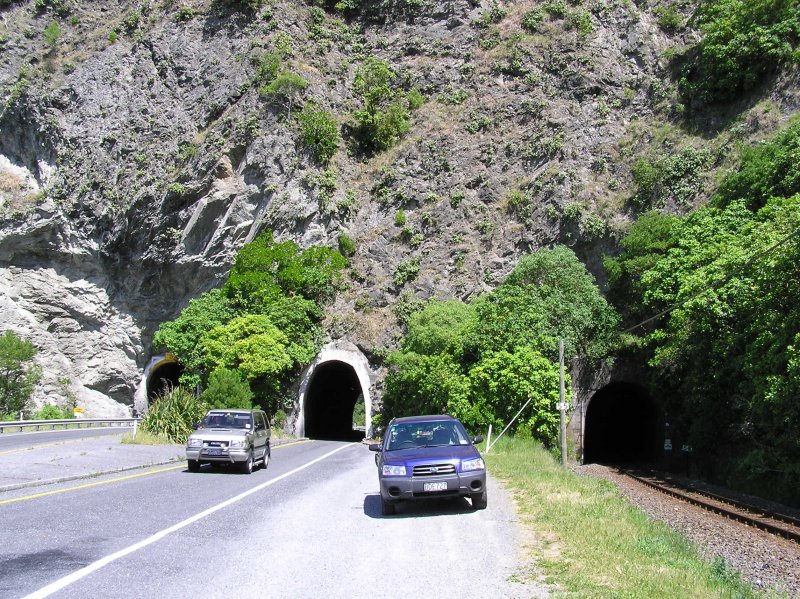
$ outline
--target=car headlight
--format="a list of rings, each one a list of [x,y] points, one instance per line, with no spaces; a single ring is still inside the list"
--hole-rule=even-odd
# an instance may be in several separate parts
[[[188,447],[202,447],[202,439],[198,438],[194,438],[190,437],[188,440]]]
[[[485,469],[485,465],[483,460],[481,457],[462,461],[462,472],[481,470]]]
[[[382,474],[385,476],[406,476],[406,467],[403,465],[394,465],[384,464],[382,468]]]
[[[242,448],[247,446],[247,440],[245,439],[242,439],[238,440],[231,440],[229,446],[232,448]]]

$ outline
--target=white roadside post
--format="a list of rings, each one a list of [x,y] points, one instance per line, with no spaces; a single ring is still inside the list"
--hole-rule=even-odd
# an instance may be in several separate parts
[[[485,453],[488,453],[489,449],[491,445],[492,425],[490,422],[487,434],[486,445]]]

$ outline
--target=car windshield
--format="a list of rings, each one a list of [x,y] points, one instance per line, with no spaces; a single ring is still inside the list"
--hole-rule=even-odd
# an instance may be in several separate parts
[[[251,415],[247,413],[214,412],[206,415],[202,421],[201,426],[205,428],[226,428],[247,429],[251,427]]]
[[[455,422],[440,422],[403,423],[392,425],[387,432],[388,438],[387,451],[391,451],[419,447],[429,447],[451,445],[468,445],[470,441],[462,427]]]

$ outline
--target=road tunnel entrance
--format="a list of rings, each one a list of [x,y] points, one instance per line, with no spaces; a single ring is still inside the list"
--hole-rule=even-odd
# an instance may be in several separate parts
[[[183,367],[176,361],[165,360],[151,368],[147,382],[147,402],[150,406],[158,396],[163,394],[173,387],[178,386],[180,376],[183,372]]]
[[[365,435],[362,424],[358,429],[354,424],[354,413],[357,404],[364,402],[364,396],[358,376],[352,365],[341,361],[334,360],[320,364],[315,368],[305,393],[305,436],[310,438],[336,440],[362,440]],[[357,410],[360,415],[363,410]]]
[[[592,463],[635,464],[652,463],[656,460],[657,452],[659,446],[657,410],[652,399],[644,388],[638,385],[629,383],[612,383],[603,388],[594,395],[588,406],[585,420],[584,451],[584,463]]]

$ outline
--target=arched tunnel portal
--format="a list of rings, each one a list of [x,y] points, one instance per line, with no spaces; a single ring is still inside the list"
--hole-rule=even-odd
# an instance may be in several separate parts
[[[343,349],[339,346],[333,346],[321,352],[315,361],[307,370],[301,380],[299,399],[299,413],[294,432],[299,436],[320,439],[343,440],[360,440],[371,434],[370,427],[372,409],[369,388],[370,382],[367,361],[361,352],[356,349]]]
[[[658,434],[658,412],[652,399],[644,388],[636,384],[619,382],[609,384],[597,392],[592,398],[588,406],[585,419],[585,433],[583,443],[585,464],[594,462],[620,464],[653,463],[656,459],[660,440]]]
[[[149,367],[145,374],[146,378],[147,402],[148,405],[152,404],[156,397],[173,387],[178,386],[179,379],[183,371],[183,367],[174,358],[168,357],[155,362]]]

